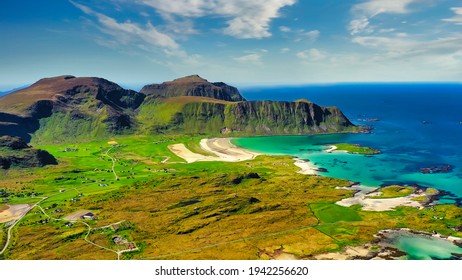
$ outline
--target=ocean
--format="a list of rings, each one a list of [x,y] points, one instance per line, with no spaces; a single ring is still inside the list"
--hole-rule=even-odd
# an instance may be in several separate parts
[[[338,106],[354,124],[372,126],[372,134],[340,134],[309,136],[285,136],[241,138],[235,140],[235,144],[248,149],[269,154],[281,154],[294,156],[311,161],[315,165],[328,171],[324,175],[348,180],[375,187],[394,184],[417,185],[436,188],[446,193],[438,202],[443,203],[460,203],[462,198],[462,84],[435,83],[421,84],[402,83],[404,84],[345,84],[278,87],[263,87],[245,88],[240,91],[249,100],[286,100],[291,101],[304,98],[323,106]],[[363,145],[381,150],[382,154],[370,156],[324,152],[326,145],[335,143],[349,143]],[[423,174],[420,169],[436,166],[449,166],[453,168],[452,172],[444,173]]]

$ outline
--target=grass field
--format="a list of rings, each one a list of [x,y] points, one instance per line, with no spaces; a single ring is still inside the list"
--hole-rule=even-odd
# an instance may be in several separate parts
[[[364,147],[359,145],[344,143],[341,143],[337,144],[331,144],[336,147],[338,148],[335,150],[344,151],[345,151],[352,154],[356,154],[371,155],[380,153],[380,151],[379,150],[368,147]]]
[[[121,259],[272,259],[279,251],[301,258],[311,258],[315,254],[339,250],[348,245],[356,245],[373,240],[375,233],[384,228],[408,227],[430,232],[434,230],[447,235],[462,236],[450,228],[458,225],[462,216],[461,209],[453,205],[440,205],[421,210],[402,206],[395,211],[377,212],[362,211],[358,206],[346,208],[334,203],[352,195],[352,191],[336,189],[336,187],[351,185],[348,181],[325,177],[300,175],[291,157],[277,156],[258,156],[255,160],[235,163],[213,162],[199,162],[188,164],[170,152],[168,145],[179,143],[199,149],[199,137],[174,136],[140,137],[118,137],[101,141],[63,145],[41,145],[36,147],[50,151],[58,160],[60,165],[41,168],[1,170],[0,189],[10,194],[0,205],[23,203],[33,204],[45,198],[40,204],[46,214],[35,207],[13,230],[13,240],[3,258],[14,259],[114,259],[118,256],[114,252],[125,246],[114,243],[113,238],[118,235],[128,242],[133,242],[141,250],[122,254]],[[70,225],[61,219],[70,214],[86,208],[97,216],[98,220],[87,220]],[[131,226],[120,230],[108,228],[96,229],[126,220]],[[383,195],[403,195],[405,191],[390,188]],[[102,249],[85,241],[88,233],[88,240],[109,250]],[[5,232],[0,232],[0,245],[5,241]],[[250,172],[258,174],[260,178],[246,176]],[[116,141],[119,145],[111,146],[108,141]]]
[[[375,196],[370,196],[370,198],[375,199],[382,199],[391,198],[404,197],[408,196],[413,193],[414,193],[415,189],[413,187],[399,186],[388,186],[386,187],[380,188],[378,191],[379,195]]]

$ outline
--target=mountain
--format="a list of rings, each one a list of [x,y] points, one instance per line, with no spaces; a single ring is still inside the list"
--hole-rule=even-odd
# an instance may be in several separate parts
[[[177,133],[238,136],[329,133],[346,132],[356,132],[360,129],[353,125],[337,107],[322,107],[305,100],[293,102],[261,101],[246,101],[237,89],[224,83],[212,83],[195,75],[160,84],[145,86],[141,92],[124,89],[118,85],[102,78],[65,76],[42,79],[28,87],[0,97],[0,136],[5,135],[18,136],[35,143],[42,143],[80,141],[87,141],[91,139],[104,139],[114,135],[166,133]]]
[[[118,134],[132,131],[136,123],[134,111],[143,101],[146,95],[130,90],[126,90],[114,83],[100,78],[78,78],[69,75],[43,79],[24,89],[11,93],[0,98],[0,135],[7,135],[20,136],[30,141],[30,134],[35,133],[36,138],[48,142],[57,142],[69,139],[82,139],[101,136],[108,134]]]
[[[46,151],[32,148],[25,142],[21,138],[6,136],[2,136],[0,139],[0,169],[8,169],[12,167],[19,167],[23,168],[36,167],[40,167],[51,164],[53,165],[57,164],[56,159],[50,154]]]
[[[237,89],[222,82],[211,83],[197,75],[186,76],[169,82],[165,82],[161,84],[153,84],[144,86],[140,92],[147,95],[156,95],[164,97],[192,96],[207,97],[227,101],[245,101]]]

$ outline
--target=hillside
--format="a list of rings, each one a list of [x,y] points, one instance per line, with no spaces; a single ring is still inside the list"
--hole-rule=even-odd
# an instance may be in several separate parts
[[[174,80],[169,82],[165,82],[161,84],[155,84],[147,85],[142,88],[141,93],[148,95],[156,95],[164,97],[193,96],[206,97],[228,101],[245,101],[245,97],[244,99],[236,88],[228,85],[222,82],[211,83],[197,75],[193,75]]]
[[[115,135],[127,135],[132,134],[143,135],[160,133],[226,135],[238,136],[354,132],[359,130],[335,107],[322,107],[305,100],[294,102],[256,101],[245,101],[237,89],[223,83],[211,83],[197,76],[189,76],[158,85],[145,86],[141,92],[124,89],[116,84],[101,78],[77,78],[73,76],[60,76],[40,80],[29,87],[13,92],[0,98],[0,135],[18,136],[35,143],[59,143],[73,141],[83,142],[93,139],[105,139]]]

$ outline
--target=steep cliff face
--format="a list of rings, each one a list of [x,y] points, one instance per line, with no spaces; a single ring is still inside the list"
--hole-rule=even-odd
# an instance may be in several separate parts
[[[56,141],[61,141],[71,138],[80,139],[101,136],[107,134],[120,134],[130,130],[136,125],[134,110],[140,106],[146,95],[133,91],[124,89],[116,84],[101,78],[77,78],[73,76],[60,76],[58,77],[42,79],[29,87],[9,94],[0,98],[0,135],[13,135],[23,137],[27,140],[31,137],[27,134],[35,133],[36,138],[47,142]]]
[[[164,97],[193,96],[212,98],[227,101],[244,101],[244,99],[236,88],[221,82],[211,83],[204,79],[196,75],[192,75],[174,80],[175,81],[165,82],[161,84],[154,84],[145,86],[140,92],[147,95],[156,95]]]
[[[357,128],[348,120],[338,108],[334,107],[322,107],[310,102],[286,102],[264,101],[256,101],[254,102],[241,102],[224,104],[214,103],[190,103],[184,106],[181,112],[175,118],[182,120],[182,125],[184,130],[191,133],[197,133],[205,131],[211,133],[217,133],[239,135],[267,135],[290,134],[307,134],[356,131]]]

